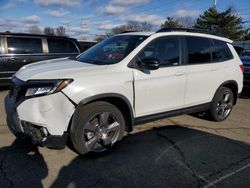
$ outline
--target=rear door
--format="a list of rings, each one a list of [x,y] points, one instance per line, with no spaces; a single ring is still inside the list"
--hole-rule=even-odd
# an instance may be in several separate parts
[[[216,88],[218,88],[218,82],[221,78],[218,78],[219,74],[215,74],[215,71],[217,71],[213,65],[212,59],[212,55],[213,47],[212,42],[209,38],[192,36],[186,36],[185,39],[186,39],[187,69],[187,88],[185,98],[185,107],[193,106],[210,102],[214,95]]]
[[[48,52],[47,56],[49,59],[54,58],[72,57],[71,58],[78,56],[80,52],[78,47],[72,40],[61,38],[47,38]]]

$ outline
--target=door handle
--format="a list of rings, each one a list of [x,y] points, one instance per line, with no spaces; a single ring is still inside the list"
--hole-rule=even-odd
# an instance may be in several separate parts
[[[175,76],[181,76],[185,74],[184,72],[179,72],[175,73]]]

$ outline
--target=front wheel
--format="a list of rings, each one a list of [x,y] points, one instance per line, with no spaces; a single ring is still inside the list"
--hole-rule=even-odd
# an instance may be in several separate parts
[[[71,131],[71,139],[73,144],[75,148],[80,154],[84,154],[90,152],[99,153],[104,152],[110,149],[117,141],[121,140],[124,134],[125,128],[125,121],[123,116],[119,109],[115,106],[109,103],[101,101],[97,101],[99,102],[94,102],[81,107],[75,114],[73,118],[72,126]]]
[[[232,110],[234,101],[234,96],[231,90],[227,88],[223,87],[216,92],[216,93],[213,99],[209,113],[212,120],[217,121],[222,121],[228,118]]]

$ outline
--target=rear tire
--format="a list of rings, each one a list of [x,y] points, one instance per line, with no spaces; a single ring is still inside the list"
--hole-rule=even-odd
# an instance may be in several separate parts
[[[74,114],[70,134],[71,140],[73,145],[77,152],[81,154],[85,154],[89,152],[96,153],[104,153],[110,150],[114,145],[117,141],[121,140],[124,134],[125,128],[125,121],[123,116],[119,109],[115,106],[107,102],[101,101],[90,103],[79,108]]]
[[[218,122],[227,119],[231,112],[233,107],[234,100],[234,96],[232,92],[229,88],[221,87],[216,93],[212,101],[211,107],[210,107],[209,111],[210,119]]]

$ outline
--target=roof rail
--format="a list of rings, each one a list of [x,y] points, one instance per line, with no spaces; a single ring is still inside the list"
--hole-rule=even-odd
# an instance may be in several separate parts
[[[127,30],[129,31],[123,31],[119,33],[121,34],[126,33],[137,32],[139,31]]]
[[[157,31],[156,32],[156,33],[165,32],[180,31],[188,32],[201,33],[216,35],[218,35],[218,33],[214,33],[208,30],[193,29],[187,28],[163,28]]]

